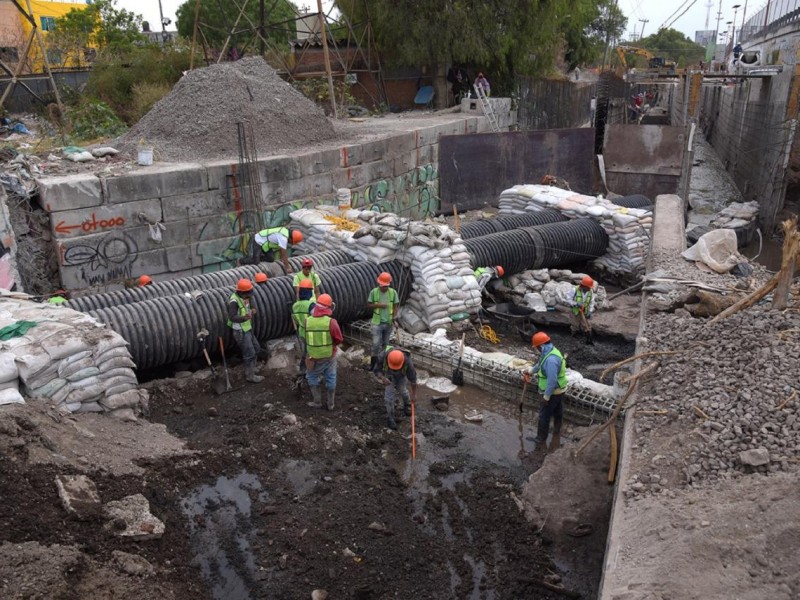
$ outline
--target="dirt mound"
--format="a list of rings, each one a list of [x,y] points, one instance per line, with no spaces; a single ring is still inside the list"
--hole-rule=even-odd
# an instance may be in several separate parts
[[[337,137],[333,125],[316,105],[281,79],[261,57],[251,57],[236,62],[220,64],[189,72],[178,82],[170,93],[162,99],[133,127],[121,139],[121,150],[133,153],[141,142],[154,148],[157,159],[170,161],[208,159],[238,156],[237,121],[251,121],[259,154],[270,154],[280,150],[310,145]]]

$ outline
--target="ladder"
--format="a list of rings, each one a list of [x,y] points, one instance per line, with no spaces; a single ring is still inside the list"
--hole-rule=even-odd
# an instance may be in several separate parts
[[[497,117],[482,87],[474,83],[473,87],[483,112],[487,119],[493,132],[500,132],[500,128],[498,122]]]

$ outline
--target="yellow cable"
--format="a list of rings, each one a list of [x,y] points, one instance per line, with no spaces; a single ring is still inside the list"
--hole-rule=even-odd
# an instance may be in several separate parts
[[[488,325],[482,325],[479,333],[482,338],[488,341],[493,344],[496,344],[500,343],[500,339],[493,329]]]

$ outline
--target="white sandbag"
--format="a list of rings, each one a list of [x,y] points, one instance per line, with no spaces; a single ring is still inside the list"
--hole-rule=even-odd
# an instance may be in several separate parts
[[[130,358],[131,356],[127,346],[121,346],[115,347],[99,354],[95,353],[94,355],[96,364],[99,365],[111,359],[119,357],[125,357]]]
[[[134,410],[130,408],[124,408],[108,412],[107,415],[125,421],[136,421],[137,419]]]
[[[79,413],[100,412],[104,412],[103,408],[98,402],[94,401],[88,401],[86,402],[82,402],[80,407],[75,411],[72,412]]]
[[[59,377],[67,378],[87,368],[95,366],[95,362],[90,351],[85,351],[86,356],[84,358],[70,362],[64,360],[59,362],[57,372]]]
[[[75,403],[64,404],[63,406],[64,406],[72,413],[76,412],[81,406],[83,404],[79,402],[75,402]]]
[[[57,404],[64,402],[69,394],[72,390],[72,386],[68,383],[53,393],[49,397],[51,401]]]
[[[67,403],[82,402],[98,398],[103,395],[106,385],[98,383],[94,385],[82,388],[74,388],[68,393],[65,399]]]
[[[10,352],[2,352],[0,355],[0,383],[3,383],[17,380],[19,376],[19,370],[14,355]]]
[[[79,382],[88,378],[92,378],[100,374],[99,368],[92,366],[80,370],[65,378],[71,382]]]
[[[136,379],[131,373],[127,375],[120,375],[101,380],[103,388],[102,386],[103,391],[104,391],[118,385],[129,383],[138,383]]]
[[[717,229],[709,232],[700,237],[696,244],[683,252],[681,256],[688,260],[702,262],[717,273],[727,273],[737,264],[747,260],[738,253],[736,232],[730,229]]]
[[[17,388],[12,387],[0,390],[0,406],[4,405],[13,404],[24,404],[25,402],[23,397],[19,392]]]
[[[455,290],[463,288],[465,283],[463,278],[455,276],[453,277],[447,277],[446,281],[447,287],[451,290]]]
[[[99,404],[108,410],[115,410],[123,408],[134,408],[138,406],[141,400],[141,396],[138,390],[132,390],[104,397],[99,402]]]
[[[121,368],[135,368],[136,366],[132,359],[128,356],[118,356],[98,363],[97,367],[101,373],[105,373],[111,370]]]
[[[88,343],[81,338],[77,336],[75,330],[71,328],[67,331],[62,331],[40,341],[42,347],[52,360],[60,360],[89,349]]]
[[[116,334],[112,334],[101,338],[95,344],[93,350],[93,355],[98,358],[105,353],[116,348],[127,348],[128,343],[120,336]]]
[[[38,373],[40,373],[51,364],[51,358],[37,342],[23,347],[18,348],[15,352],[17,365],[20,379],[25,382],[32,378]]]
[[[92,355],[92,350],[86,350],[81,352],[76,353],[61,360],[59,367],[59,375],[63,376],[60,370],[61,368],[65,368],[70,365],[83,360]]]
[[[74,381],[71,381],[70,384],[74,389],[78,389],[90,387],[103,383],[103,379],[97,373],[95,375]]]
[[[32,397],[44,397],[49,398],[63,387],[67,385],[67,380],[63,378],[54,378],[44,385],[37,388],[32,388],[28,387],[29,393]]]
[[[6,389],[10,388],[19,389],[19,381],[18,379],[14,379],[12,380],[0,383],[0,390]]]
[[[106,389],[105,393],[106,397],[110,397],[116,394],[120,394],[137,388],[137,384],[131,383],[122,383]]]
[[[135,382],[137,380],[135,375],[131,369],[126,367],[123,367],[115,369],[111,369],[103,373],[100,378],[107,382],[118,377],[122,377]]]

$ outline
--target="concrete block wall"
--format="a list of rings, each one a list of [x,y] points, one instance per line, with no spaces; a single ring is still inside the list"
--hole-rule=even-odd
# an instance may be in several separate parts
[[[154,165],[109,178],[88,173],[39,179],[40,203],[50,214],[55,250],[58,256],[62,286],[68,290],[110,289],[145,273],[159,280],[234,267],[248,247],[249,235],[241,232],[252,230],[258,215],[243,210],[239,190],[234,184],[238,163],[230,160],[205,164],[195,163]],[[323,203],[334,203],[337,188],[351,189],[351,205],[420,218],[439,209],[438,176],[439,136],[488,132],[489,126],[484,116],[453,115],[453,119],[408,131],[389,133],[386,137],[289,156],[270,156],[257,161],[257,172],[265,209],[261,216],[266,227],[288,224],[290,211]],[[155,240],[154,229],[161,235],[160,241]]]

